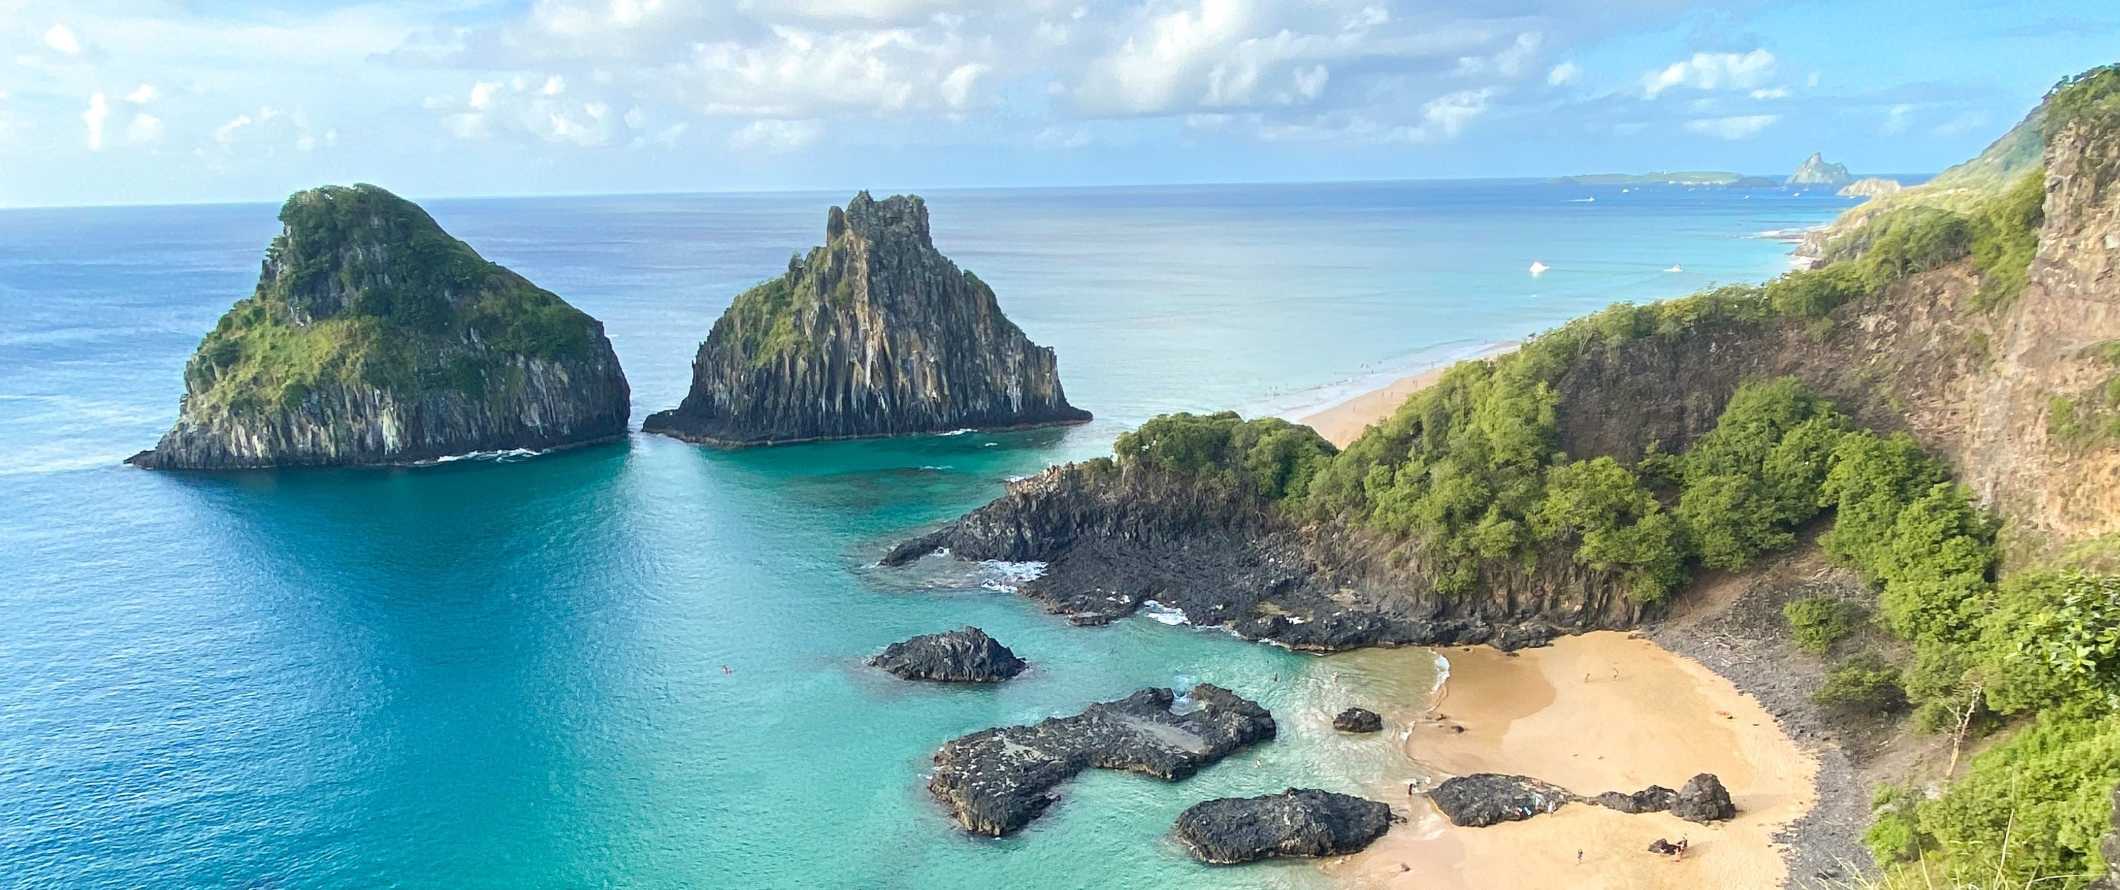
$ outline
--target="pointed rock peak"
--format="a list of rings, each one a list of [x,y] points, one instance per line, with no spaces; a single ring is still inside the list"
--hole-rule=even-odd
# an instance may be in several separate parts
[[[915,195],[895,195],[878,202],[865,190],[856,194],[843,209],[834,206],[828,215],[827,242],[835,241],[850,231],[871,242],[912,238],[921,246],[932,247],[927,209],[923,199]]]

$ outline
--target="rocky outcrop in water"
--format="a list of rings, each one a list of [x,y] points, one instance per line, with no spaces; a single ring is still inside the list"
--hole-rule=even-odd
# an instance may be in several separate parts
[[[1097,768],[1128,771],[1171,781],[1183,779],[1243,747],[1275,737],[1277,726],[1266,709],[1225,689],[1202,683],[1187,694],[1189,709],[1175,713],[1176,696],[1170,689],[1146,688],[1123,699],[1091,705],[1080,714],[1046,719],[1035,724],[984,730],[949,741],[934,756],[936,769],[928,788],[950,811],[964,831],[997,837],[1021,829],[1059,798],[1053,789],[1084,769]]]
[[[791,260],[787,272],[738,296],[698,349],[690,390],[678,408],[650,415],[643,429],[709,444],[739,446],[950,431],[963,428],[1008,428],[1082,422],[1091,416],[1066,402],[1052,349],[1033,344],[1001,311],[993,291],[979,278],[948,260],[931,243],[927,206],[915,195],[876,201],[864,192],[829,214],[825,244]]]
[[[1842,197],[1850,197],[1871,198],[1898,192],[1904,188],[1897,180],[1877,177],[1868,177],[1853,181],[1839,189],[1836,194]]]
[[[1205,801],[1188,808],[1176,820],[1175,833],[1196,859],[1213,864],[1235,864],[1271,858],[1309,858],[1347,854],[1363,849],[1389,829],[1391,816],[1388,805],[1344,794],[1311,789],[1290,788],[1279,794],[1250,798],[1227,798]]]
[[[1428,796],[1452,823],[1461,827],[1484,827],[1506,821],[1518,821],[1555,811],[1571,803],[1588,803],[1630,814],[1668,812],[1680,818],[1703,824],[1734,818],[1737,811],[1721,781],[1711,773],[1697,774],[1676,791],[1655,784],[1633,794],[1613,791],[1585,798],[1562,787],[1524,776],[1482,773],[1446,779]]]
[[[1336,730],[1349,733],[1372,733],[1382,730],[1383,724],[1381,716],[1374,712],[1360,707],[1350,707],[1337,714],[1332,723]]]
[[[1619,576],[1587,568],[1564,554],[1551,554],[1529,564],[1509,559],[1485,568],[1480,591],[1453,595],[1438,592],[1420,564],[1393,558],[1391,546],[1360,529],[1340,525],[1302,526],[1268,504],[1149,467],[1100,460],[1062,466],[1010,485],[1005,496],[932,533],[902,543],[883,556],[884,565],[903,565],[942,548],[960,560],[1045,561],[1046,571],[1019,591],[1078,625],[1100,625],[1131,614],[1149,599],[1182,612],[1193,625],[1224,627],[1241,636],[1313,651],[1333,651],[1366,646],[1488,644],[1507,649],[1543,644],[1561,632],[1632,627],[1647,608],[1627,597]]]
[[[1802,163],[1786,182],[1790,185],[1829,185],[1836,186],[1846,184],[1853,179],[1847,167],[1843,164],[1826,162],[1820,153],[1814,153]]]
[[[998,682],[1014,677],[1028,665],[1013,652],[978,628],[968,626],[959,630],[917,636],[890,645],[882,653],[869,659],[869,664],[905,679],[950,682]]]
[[[176,424],[154,448],[127,461],[148,468],[207,469],[406,463],[477,451],[554,448],[623,437],[631,394],[601,323],[446,234],[421,208],[373,185],[297,192],[280,210],[283,232],[270,243],[255,293],[233,305],[184,368],[185,392]]]

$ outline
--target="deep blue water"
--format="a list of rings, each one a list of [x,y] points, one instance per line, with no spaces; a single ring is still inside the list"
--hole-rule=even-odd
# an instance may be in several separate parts
[[[1422,659],[1391,675],[1143,619],[1079,630],[1004,592],[1010,567],[927,564],[902,573],[868,567],[896,537],[994,497],[1006,478],[1104,450],[1116,432],[1168,409],[1285,412],[1602,306],[1774,274],[1788,246],[1758,234],[1820,223],[1851,202],[1824,196],[1473,182],[928,193],[938,247],[993,285],[1011,318],[1058,353],[1069,396],[1100,420],[1071,430],[843,443],[731,453],[650,437],[515,462],[465,461],[419,469],[180,475],[118,467],[172,422],[185,358],[222,311],[252,287],[276,208],[263,205],[0,211],[0,818],[0,883],[23,886],[524,887],[1320,886],[1304,864],[1214,870],[1190,863],[1164,835],[1176,812],[1201,798],[1309,784],[1348,790],[1406,769],[1372,742],[1335,737],[1324,719],[1354,698],[1429,688]],[[681,397],[695,345],[732,296],[819,240],[832,193],[433,201],[426,206],[451,232],[603,320],[633,384],[637,420]],[[954,734],[1078,709],[1137,688],[1207,680],[1261,699],[1281,717],[1284,737],[1175,786],[1112,773],[1086,776],[1032,830],[1000,842],[960,837],[922,791],[929,754]],[[860,659],[902,636],[970,623],[983,626],[1034,663],[1033,672],[997,688],[943,689],[900,683],[861,667]]]

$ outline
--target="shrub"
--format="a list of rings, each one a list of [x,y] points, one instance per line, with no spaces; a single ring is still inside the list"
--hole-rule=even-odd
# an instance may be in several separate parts
[[[1873,713],[1893,711],[1903,707],[1906,701],[1898,669],[1872,657],[1864,656],[1843,663],[1830,671],[1824,683],[1813,695],[1813,699],[1822,706],[1850,713]]]
[[[1978,654],[1989,704],[2001,713],[2017,713],[2067,703],[2110,709],[2120,708],[2120,577],[2069,571],[2018,576],[2000,587],[1995,608],[1985,621]]]
[[[1917,805],[1914,829],[1930,871],[1953,884],[2002,877],[2013,887],[2039,877],[2054,879],[2088,875],[2103,865],[2096,848],[2112,817],[2111,793],[2120,776],[2120,721],[2098,712],[2049,713],[2009,738],[1974,756],[1965,775],[1936,799]],[[2082,887],[2082,879],[2054,886]]]
[[[1817,653],[1826,652],[1836,643],[1858,630],[1868,617],[1868,611],[1859,604],[1832,597],[1814,596],[1790,601],[1784,605],[1783,614],[1791,627],[1793,639],[1800,648]]]
[[[1232,411],[1206,415],[1183,413],[1162,415],[1119,437],[1113,447],[1119,464],[1145,465],[1252,492],[1272,501],[1292,501],[1305,497],[1316,474],[1328,464],[1337,450],[1312,429],[1276,418],[1263,418],[1245,421]]]

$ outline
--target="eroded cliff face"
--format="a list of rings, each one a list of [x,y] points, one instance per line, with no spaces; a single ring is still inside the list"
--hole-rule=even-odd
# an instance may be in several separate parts
[[[885,565],[901,565],[942,549],[959,559],[1047,562],[1046,572],[1022,587],[1022,593],[1077,624],[1098,625],[1132,614],[1149,602],[1180,611],[1190,624],[1225,628],[1240,636],[1318,652],[1379,645],[1489,644],[1510,649],[1543,643],[1557,634],[1635,626],[1645,617],[1644,607],[1628,599],[1620,576],[1588,569],[1559,552],[1527,564],[1511,560],[1484,566],[1474,593],[1439,594],[1425,569],[1368,532],[1336,523],[1301,524],[1273,505],[1148,467],[1098,461],[1057,467],[1011,485],[1003,497],[930,534],[901,545],[884,558]]]
[[[316,189],[292,196],[280,215],[286,227],[269,248],[256,292],[231,309],[187,364],[180,418],[154,448],[128,459],[137,466],[170,469],[216,469],[405,463],[476,451],[555,448],[621,437],[627,430],[630,390],[600,323],[505,268],[485,261],[410,203],[373,186]]]
[[[943,256],[931,243],[926,205],[919,197],[899,196],[876,202],[865,192],[829,214],[825,244],[791,263],[786,274],[739,296],[699,348],[690,390],[679,407],[650,416],[643,429],[716,445],[752,445],[946,431],[964,428],[1006,428],[1087,421],[1090,414],[1067,404],[1052,349],[1034,344],[1002,313],[990,287]]]

